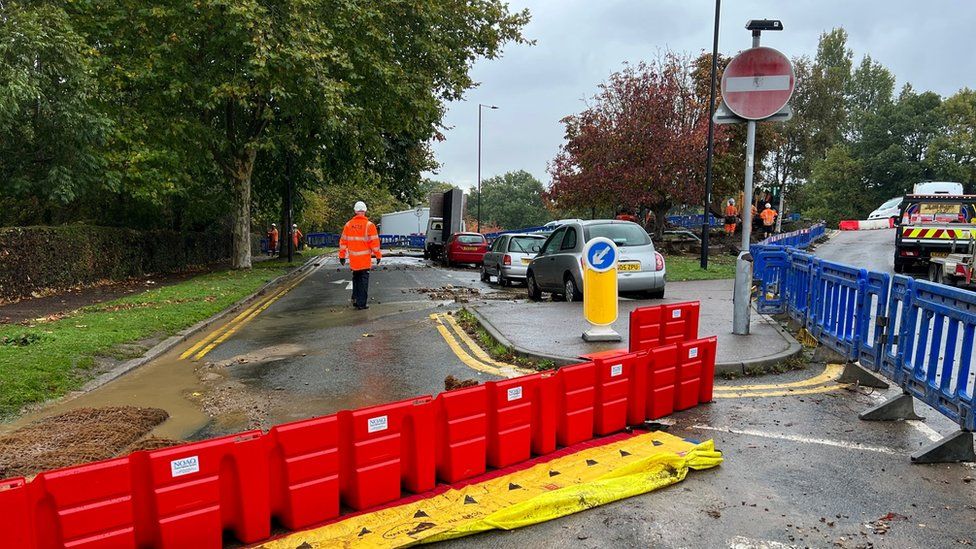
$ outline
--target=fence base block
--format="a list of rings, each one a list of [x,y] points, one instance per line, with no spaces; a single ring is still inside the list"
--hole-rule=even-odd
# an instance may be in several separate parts
[[[972,462],[976,462],[976,453],[974,449],[973,432],[960,430],[922,448],[911,456],[911,462],[920,464],[931,463]]]
[[[916,414],[914,407],[914,401],[911,395],[907,394],[902,394],[889,399],[859,414],[859,419],[867,421],[887,421],[910,420],[923,420],[924,418]]]
[[[840,383],[846,383],[851,384],[856,383],[861,386],[883,389],[889,389],[889,384],[874,373],[868,371],[856,364],[848,362],[845,366],[841,376],[836,380]]]

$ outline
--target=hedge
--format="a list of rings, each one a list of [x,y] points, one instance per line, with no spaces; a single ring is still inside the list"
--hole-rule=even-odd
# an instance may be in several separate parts
[[[119,280],[151,274],[178,272],[194,266],[204,265],[230,258],[231,238],[226,234],[165,231],[140,231],[128,229],[79,225],[52,227],[20,227],[0,228],[0,299],[7,300],[24,297],[43,289],[62,289],[104,280]]]

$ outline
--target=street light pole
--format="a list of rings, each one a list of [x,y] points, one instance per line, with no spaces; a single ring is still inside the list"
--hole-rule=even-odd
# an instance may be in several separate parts
[[[711,71],[708,129],[705,190],[704,201],[704,215],[702,231],[700,267],[707,270],[708,264],[708,254],[710,225],[709,220],[709,211],[711,200],[714,145],[714,121],[717,69],[718,42],[719,36],[720,6],[722,0],[716,0],[715,9]]]
[[[479,104],[478,115],[478,155],[477,164],[478,176],[478,211],[477,216],[478,232],[483,233],[481,211],[482,198],[481,179],[481,152],[482,130],[482,108],[488,108],[494,110],[499,108],[493,105]]]

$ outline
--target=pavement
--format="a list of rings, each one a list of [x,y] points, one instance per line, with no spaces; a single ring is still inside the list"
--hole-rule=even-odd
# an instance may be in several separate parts
[[[522,303],[490,302],[469,307],[496,339],[524,354],[552,360],[558,363],[576,362],[581,355],[600,351],[627,347],[629,315],[634,308],[651,305],[698,300],[701,304],[699,334],[703,337],[714,335],[718,336],[717,374],[728,373],[742,374],[750,370],[767,368],[799,353],[801,348],[794,338],[769,317],[753,311],[751,317],[750,336],[739,336],[731,333],[733,280],[713,280],[711,281],[671,282],[667,284],[667,298],[663,300],[620,300],[618,320],[612,326],[624,338],[620,343],[584,342],[581,335],[587,328],[580,302],[558,302]]]

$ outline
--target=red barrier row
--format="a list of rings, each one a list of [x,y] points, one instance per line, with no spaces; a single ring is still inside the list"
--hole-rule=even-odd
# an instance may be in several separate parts
[[[595,353],[587,363],[443,393],[276,426],[266,434],[254,431],[159,450],[136,452],[130,456],[42,473],[29,483],[17,478],[0,482],[0,513],[7,525],[0,530],[0,546],[36,548],[181,547],[220,547],[226,532],[245,544],[268,538],[273,520],[290,529],[298,529],[338,518],[341,504],[358,511],[397,501],[404,492],[421,493],[433,489],[437,481],[453,483],[504,467],[598,436],[610,434],[711,400],[716,347],[716,338],[696,339],[698,303],[645,308],[635,310],[644,348]]]

